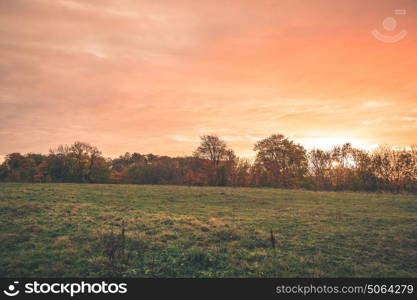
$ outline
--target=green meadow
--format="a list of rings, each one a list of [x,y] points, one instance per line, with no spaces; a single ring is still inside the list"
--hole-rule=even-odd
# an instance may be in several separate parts
[[[344,192],[322,192],[260,188],[251,188],[84,184],[0,184],[0,277],[263,277],[417,277],[417,196]]]

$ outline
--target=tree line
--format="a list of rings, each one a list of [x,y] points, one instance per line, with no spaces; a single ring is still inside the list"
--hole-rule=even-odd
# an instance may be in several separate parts
[[[181,157],[158,156],[153,154],[127,153],[113,159],[105,158],[97,147],[79,141],[69,146],[63,145],[51,150],[48,155],[30,153],[23,155],[19,153],[8,154],[0,167],[0,181],[13,182],[64,182],[97,183],[156,184],[230,186],[265,186],[283,188],[300,188],[318,190],[343,190],[364,191],[417,192],[417,146],[413,146],[408,149],[397,149],[390,147],[380,147],[373,151],[366,151],[352,147],[349,143],[327,150],[315,149],[308,151],[302,146],[280,134],[275,134],[256,143],[253,149],[256,153],[255,161],[237,157],[222,139],[214,135],[205,135],[201,137],[201,143],[191,156]]]

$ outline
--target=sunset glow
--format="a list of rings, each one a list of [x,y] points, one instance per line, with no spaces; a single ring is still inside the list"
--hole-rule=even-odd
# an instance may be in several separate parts
[[[374,1],[365,0],[339,1],[322,0],[214,1],[193,1],[189,0],[157,1],[2,0],[0,4],[0,156],[14,151],[47,153],[51,145],[69,144],[78,139],[98,146],[106,156],[115,156],[127,151],[165,155],[190,155],[199,142],[199,136],[214,133],[222,137],[239,155],[250,157],[255,142],[274,133],[282,133],[309,148],[327,148],[347,142],[364,149],[372,149],[381,144],[404,146],[417,143],[417,2],[410,0],[388,0]],[[406,30],[406,34],[399,42],[381,42],[371,32],[376,29],[388,36]],[[406,15],[395,15],[395,9],[406,9]]]

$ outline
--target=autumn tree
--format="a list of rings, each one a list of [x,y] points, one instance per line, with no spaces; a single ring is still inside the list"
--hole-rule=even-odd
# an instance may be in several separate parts
[[[228,179],[235,155],[233,150],[228,148],[225,142],[215,135],[205,135],[201,137],[200,145],[194,152],[194,157],[209,160],[211,163],[207,171],[210,175],[210,184],[217,185],[225,185]]]
[[[381,147],[373,151],[367,151],[355,148],[348,143],[329,150],[313,149],[306,154],[305,149],[282,135],[277,134],[255,143],[256,159],[253,163],[245,159],[238,158],[225,142],[216,136],[208,135],[201,137],[201,143],[192,157],[176,157],[160,156],[152,154],[126,153],[115,159],[106,159],[96,147],[86,143],[76,142],[71,145],[61,145],[47,155],[32,153],[25,154],[15,153],[8,154],[0,166],[0,181],[33,182],[74,182],[158,184],[217,185],[252,186],[270,186],[288,188],[302,187],[307,188],[339,190],[367,190],[371,191],[382,190],[393,192],[417,192],[417,146],[401,149],[389,147]]]
[[[411,150],[401,149],[393,149],[392,147],[384,146],[378,148],[372,155],[372,162],[375,176],[378,178],[379,188],[397,192],[408,190],[414,191],[417,183],[417,160],[415,147],[411,147]]]
[[[307,170],[307,162],[306,151],[302,146],[297,144],[280,134],[275,134],[256,143],[253,150],[257,152],[255,164],[265,176],[268,185],[280,187],[293,188],[299,186],[303,177]]]
[[[199,158],[206,159],[210,160],[216,167],[221,161],[226,159],[232,150],[227,149],[227,144],[216,135],[205,135],[201,136],[201,140],[200,145],[194,152],[194,156]]]
[[[7,164],[3,163],[0,166],[0,181],[7,181],[9,174],[9,170],[6,165]]]
[[[308,155],[309,163],[309,169],[311,177],[314,183],[315,189],[325,189],[329,187],[331,179],[330,178],[331,175],[330,172],[332,166],[331,153],[327,151],[319,149],[314,149],[309,151]]]
[[[75,162],[76,178],[81,182],[86,182],[90,181],[90,177],[94,167],[95,167],[97,160],[101,153],[96,147],[91,145],[87,143],[79,142],[78,141],[68,147],[68,154]]]
[[[7,175],[6,179],[7,181],[26,182],[34,182],[34,177],[36,173],[36,164],[35,159],[31,158],[29,154],[25,155],[21,155],[20,153],[13,153],[6,155],[5,160],[3,164],[3,176]]]
[[[98,148],[87,143],[80,142],[76,142],[70,146],[66,145],[61,145],[55,150],[51,150],[48,159],[48,163],[51,176],[60,181],[91,182],[95,181],[99,178],[103,178],[106,176],[99,172],[108,172],[108,167]]]
[[[247,186],[251,184],[251,164],[248,159],[236,158],[234,159],[233,165],[231,169],[230,180],[230,184],[236,186]]]

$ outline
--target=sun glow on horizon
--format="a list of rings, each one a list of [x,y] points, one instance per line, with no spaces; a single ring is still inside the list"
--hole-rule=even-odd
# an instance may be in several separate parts
[[[331,165],[332,165],[333,168],[335,168],[339,166],[341,164],[337,161],[332,161]]]
[[[330,137],[309,137],[305,138],[294,139],[295,141],[301,144],[308,149],[316,149],[329,150],[337,146],[341,146],[346,143],[350,143],[353,147],[358,148],[364,150],[370,151],[378,147],[379,145],[366,143],[364,140],[356,138],[352,138]]]

